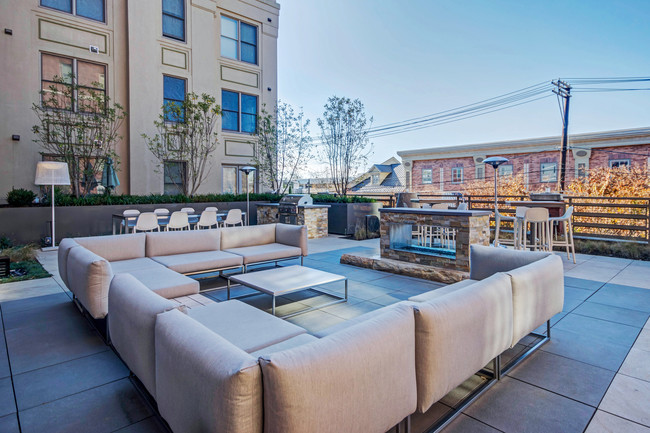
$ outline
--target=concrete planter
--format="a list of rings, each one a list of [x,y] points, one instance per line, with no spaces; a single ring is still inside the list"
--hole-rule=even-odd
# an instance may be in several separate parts
[[[246,211],[246,202],[204,202],[206,203],[172,204],[113,205],[87,206],[68,206],[56,207],[56,232],[57,242],[66,237],[76,237],[106,235],[112,233],[112,214],[118,214],[127,209],[136,209],[142,212],[151,212],[157,208],[167,208],[170,212],[177,211],[184,207],[193,207],[197,213],[209,206],[216,206],[221,212],[236,208]],[[21,244],[33,242],[38,244],[42,238],[50,235],[51,207],[0,207],[0,234],[10,238],[14,243]],[[250,224],[257,224],[256,204],[264,202],[250,202]]]
[[[379,209],[383,207],[383,203],[313,203],[316,204],[326,204],[330,206],[328,214],[328,232],[333,234],[350,235],[354,234],[357,222],[364,223],[366,215],[374,215],[379,217]]]

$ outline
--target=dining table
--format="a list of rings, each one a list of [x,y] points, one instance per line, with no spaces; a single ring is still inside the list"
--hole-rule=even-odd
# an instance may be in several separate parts
[[[127,228],[126,232],[130,233],[136,225],[138,216],[125,216],[120,213],[116,213],[112,215],[112,234],[115,235],[118,229],[122,224],[124,222]],[[158,224],[161,230],[168,224],[171,215],[158,215]],[[200,218],[200,213],[196,214],[192,214],[188,213],[188,221],[191,227],[197,224]],[[228,213],[217,213],[217,220],[220,224],[224,220]],[[245,221],[246,212],[242,212],[242,220]]]

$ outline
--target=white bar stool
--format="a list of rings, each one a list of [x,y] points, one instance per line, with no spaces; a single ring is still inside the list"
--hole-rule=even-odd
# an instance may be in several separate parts
[[[573,237],[572,216],[574,208],[573,206],[569,206],[563,216],[559,217],[551,217],[549,220],[551,227],[551,235],[553,235],[552,242],[552,246],[562,246],[566,247],[567,257],[570,261],[572,253],[574,265],[576,262],[575,249]],[[554,225],[563,224],[564,238],[560,240],[559,231],[554,230]]]

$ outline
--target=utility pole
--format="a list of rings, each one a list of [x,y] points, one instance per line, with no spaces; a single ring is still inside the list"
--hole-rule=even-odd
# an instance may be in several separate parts
[[[568,132],[569,110],[569,103],[571,95],[570,93],[571,87],[569,84],[558,79],[557,81],[552,81],[552,84],[558,88],[553,90],[553,93],[564,99],[563,122],[563,130],[561,154],[560,177],[560,192],[563,192],[565,188],[565,182],[566,164],[568,145]]]

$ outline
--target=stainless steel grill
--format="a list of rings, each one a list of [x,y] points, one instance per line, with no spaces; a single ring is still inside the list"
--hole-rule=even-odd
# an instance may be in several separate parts
[[[297,224],[298,206],[313,205],[313,200],[310,195],[296,194],[290,194],[283,196],[279,203],[278,212],[279,222],[287,224]]]

